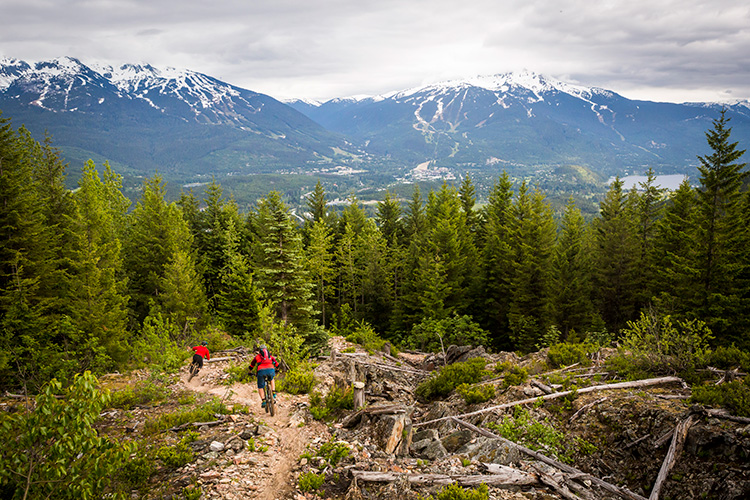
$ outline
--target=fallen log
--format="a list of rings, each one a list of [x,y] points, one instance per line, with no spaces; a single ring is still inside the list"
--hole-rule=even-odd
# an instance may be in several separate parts
[[[578,480],[588,480],[600,487],[627,500],[646,500],[645,498],[625,488],[608,483],[596,477],[557,461],[530,449],[487,431],[455,417],[451,417],[456,423],[469,429],[479,434],[492,439],[497,439],[506,444],[517,449],[521,452],[538,460],[570,474],[574,474]]]
[[[223,357],[213,358],[209,360],[206,360],[207,363],[210,363],[222,361],[228,361],[236,359],[235,357],[231,356],[225,356],[227,357]]]
[[[750,418],[737,416],[729,414],[726,410],[720,409],[707,409],[706,411],[707,415],[711,417],[723,419],[746,424],[750,423]]]
[[[583,406],[570,417],[569,422],[570,424],[576,419],[583,413],[590,408],[606,400],[606,396],[598,399]]]
[[[674,465],[682,450],[687,433],[693,422],[693,416],[690,415],[676,426],[673,435],[672,441],[669,449],[648,500],[658,500],[661,489],[670,471]]]
[[[455,483],[464,486],[476,486],[482,484],[498,487],[506,486],[511,487],[518,486],[539,485],[540,481],[536,475],[508,467],[504,467],[502,471],[497,470],[491,474],[465,475],[430,474],[414,474],[356,470],[351,470],[354,480],[368,482],[391,482],[405,480],[411,484],[426,485],[446,485]]]
[[[678,382],[683,383],[682,378],[669,376],[658,378],[593,386],[578,389],[574,391],[564,391],[533,398],[525,399],[499,405],[456,416],[459,417],[465,417],[472,416],[496,410],[505,409],[524,404],[533,403],[541,399],[545,400],[563,397],[575,393],[580,394],[604,390],[610,390],[630,388],[644,387]],[[454,418],[453,416],[448,416],[423,422],[418,422],[414,424],[415,427],[429,424]]]

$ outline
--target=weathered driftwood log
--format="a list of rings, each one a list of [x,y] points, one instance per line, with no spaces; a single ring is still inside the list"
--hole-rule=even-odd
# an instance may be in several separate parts
[[[406,412],[403,405],[398,404],[392,405],[376,407],[365,407],[350,415],[343,419],[341,423],[342,427],[347,428],[353,427],[359,424],[363,415],[395,414],[404,413]]]
[[[236,358],[232,356],[227,356],[225,357],[221,357],[213,358],[209,360],[206,360],[207,363],[211,363],[223,361],[228,361],[233,360]]]
[[[456,483],[462,486],[476,486],[482,484],[498,487],[506,486],[511,487],[517,486],[536,485],[540,484],[538,477],[534,474],[506,467],[501,471],[497,471],[490,474],[468,475],[424,474],[413,474],[355,470],[351,471],[355,480],[367,482],[392,482],[404,479],[412,484],[427,485],[446,485]]]
[[[564,464],[523,446],[517,444],[500,436],[494,434],[455,417],[451,417],[456,423],[469,429],[479,434],[492,439],[497,439],[508,445],[516,448],[523,453],[545,463],[570,474],[575,474],[577,479],[590,481],[598,486],[627,500],[646,500],[645,498],[627,489],[606,482],[594,476],[585,473],[568,465]]]
[[[226,421],[222,419],[208,422],[187,422],[171,428],[165,431],[179,431],[191,426],[196,427],[207,426],[211,426],[220,425]]]
[[[554,389],[551,387],[535,379],[530,380],[530,384],[540,389],[541,390],[546,394],[550,394],[554,393]]]
[[[359,381],[355,381],[352,385],[353,391],[353,405],[355,410],[361,409],[365,404],[365,384]]]
[[[575,391],[564,391],[543,396],[521,400],[494,406],[473,412],[460,415],[458,417],[463,417],[472,416],[492,411],[509,408],[523,404],[534,403],[540,399],[547,400],[566,396],[575,393],[580,394],[604,390],[611,390],[642,387],[672,383],[684,383],[679,377],[661,377],[658,378],[593,386],[578,389]],[[449,416],[422,422],[415,423],[414,426],[421,426],[453,418]]]
[[[724,419],[740,423],[750,423],[750,418],[737,416],[729,414],[726,410],[720,409],[707,409],[706,412],[708,416],[716,418]]]
[[[648,500],[658,500],[660,492],[664,482],[682,450],[687,433],[693,422],[693,416],[690,415],[676,426],[673,436],[671,444]]]

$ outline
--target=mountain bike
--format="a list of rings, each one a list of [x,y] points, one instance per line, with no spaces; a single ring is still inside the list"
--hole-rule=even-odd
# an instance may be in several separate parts
[[[271,417],[275,416],[275,399],[273,396],[273,392],[270,385],[272,378],[271,376],[266,374],[263,379],[264,380],[265,410]]]
[[[189,375],[188,382],[190,382],[193,377],[197,375],[200,370],[200,368],[197,363],[193,361],[190,365],[189,370]]]

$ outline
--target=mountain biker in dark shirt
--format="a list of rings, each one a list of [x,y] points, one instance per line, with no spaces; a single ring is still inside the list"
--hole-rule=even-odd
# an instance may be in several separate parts
[[[262,407],[266,407],[264,387],[265,383],[264,376],[268,374],[271,378],[269,385],[274,399],[276,398],[275,385],[274,379],[275,375],[275,368],[278,368],[279,364],[275,357],[270,354],[265,346],[261,345],[256,350],[256,354],[249,367],[249,371],[251,374],[253,369],[257,364],[257,385]]]
[[[207,342],[203,341],[200,345],[190,348],[196,353],[194,353],[192,362],[196,364],[200,370],[203,366],[203,361],[204,357],[208,360],[210,360],[210,355]]]

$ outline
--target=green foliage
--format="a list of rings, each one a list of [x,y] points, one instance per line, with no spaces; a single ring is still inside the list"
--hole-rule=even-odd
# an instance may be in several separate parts
[[[478,488],[466,489],[456,483],[452,483],[440,489],[434,497],[429,495],[423,499],[426,500],[489,500],[489,490],[487,484],[481,484]]]
[[[479,382],[486,372],[484,369],[486,362],[483,358],[474,358],[465,362],[460,362],[442,367],[437,374],[432,375],[418,386],[415,392],[416,396],[425,401],[431,400],[449,395],[457,386],[463,383],[473,384]]]
[[[376,351],[381,351],[386,342],[386,341],[379,336],[370,325],[363,321],[361,321],[356,324],[354,331],[346,337],[346,340],[360,345],[364,348],[371,354]]]
[[[709,406],[724,408],[728,410],[734,415],[744,417],[750,417],[750,378],[747,377],[743,380],[737,380],[719,385],[696,385],[692,387],[691,402],[697,403]]]
[[[182,489],[184,500],[199,500],[202,496],[202,489],[198,486],[188,486]]]
[[[714,337],[704,322],[696,320],[687,321],[677,320],[673,322],[670,316],[658,316],[654,314],[641,313],[640,319],[636,322],[628,322],[628,327],[625,331],[618,355],[627,359],[627,364],[650,373],[659,374],[675,372],[683,374],[690,373],[698,367],[704,365],[710,351],[707,343]]]
[[[447,318],[443,319],[428,318],[413,326],[407,342],[409,347],[425,352],[441,352],[450,345],[489,346],[489,333],[481,328],[470,316],[455,314]]]
[[[504,377],[503,384],[503,388],[508,388],[506,387],[521,385],[528,380],[528,371],[524,368],[522,368],[516,365],[512,365]]]
[[[499,435],[516,443],[521,444],[535,450],[544,450],[564,462],[571,463],[571,458],[564,440],[564,433],[556,430],[553,424],[547,419],[538,422],[524,407],[515,406],[512,416],[505,416],[500,423],[490,422],[487,426]]]
[[[719,346],[708,355],[707,360],[707,365],[717,368],[727,370],[736,368],[745,373],[750,372],[750,353],[740,349],[733,344],[729,346]]]
[[[128,386],[113,392],[110,395],[110,401],[108,405],[109,408],[117,408],[127,410],[131,409],[135,406],[141,406],[156,402],[163,401],[169,394],[169,389],[161,385],[157,385],[151,381],[147,380],[136,383],[135,386]]]
[[[121,443],[99,435],[92,426],[108,400],[108,395],[98,390],[96,378],[88,372],[75,377],[72,385],[64,391],[64,399],[56,398],[62,389],[61,383],[53,379],[36,398],[34,410],[9,414],[4,412],[0,417],[0,429],[7,438],[0,453],[0,491],[10,498],[88,499],[97,498],[108,493],[115,494],[114,481],[118,471],[125,465],[131,453],[135,452],[135,444]]]
[[[312,364],[308,361],[299,364],[298,366],[284,374],[284,376],[277,381],[277,386],[278,390],[286,392],[290,394],[307,394],[311,392],[317,381],[314,374]]]
[[[463,383],[456,387],[456,391],[462,396],[467,404],[476,404],[485,402],[495,397],[495,387],[489,384],[479,385],[475,385]]]
[[[231,385],[235,383],[252,383],[255,379],[255,375],[249,371],[250,361],[249,361],[238,364],[233,364],[223,369],[226,374],[230,375],[221,382],[226,385]]]
[[[146,420],[144,427],[144,433],[151,434],[180,425],[184,423],[210,421],[214,419],[214,414],[230,414],[232,410],[227,407],[220,398],[215,398],[210,401],[192,409],[185,409],[172,413],[166,413],[154,418]]]
[[[162,461],[166,467],[173,469],[180,468],[193,460],[193,452],[184,441],[181,441],[176,444],[171,446],[164,446],[158,449],[155,456]]]
[[[350,455],[351,449],[344,443],[339,443],[332,441],[328,441],[321,446],[316,453],[316,456],[323,458],[330,467],[335,467],[342,460]]]
[[[119,472],[120,489],[127,491],[136,490],[144,490],[147,486],[150,478],[157,469],[153,460],[150,456],[144,456],[142,457],[133,457],[125,462]]]
[[[353,409],[353,392],[351,388],[340,388],[334,385],[324,397],[320,393],[313,391],[310,396],[310,411],[313,417],[317,420],[329,421],[342,410],[349,410]]]
[[[175,373],[184,365],[186,360],[191,356],[191,352],[178,346],[173,339],[177,334],[177,328],[171,321],[157,311],[155,314],[147,316],[144,321],[140,336],[134,341],[132,355],[135,366],[145,366],[154,371],[162,371],[168,373]]]
[[[550,347],[547,356],[547,361],[552,368],[556,368],[568,366],[578,363],[582,366],[588,366],[592,364],[589,356],[598,350],[598,345],[587,343],[576,344],[566,343],[558,343]]]
[[[315,491],[319,489],[325,481],[325,475],[322,473],[306,472],[301,474],[298,481],[298,486],[301,491],[306,492]]]

